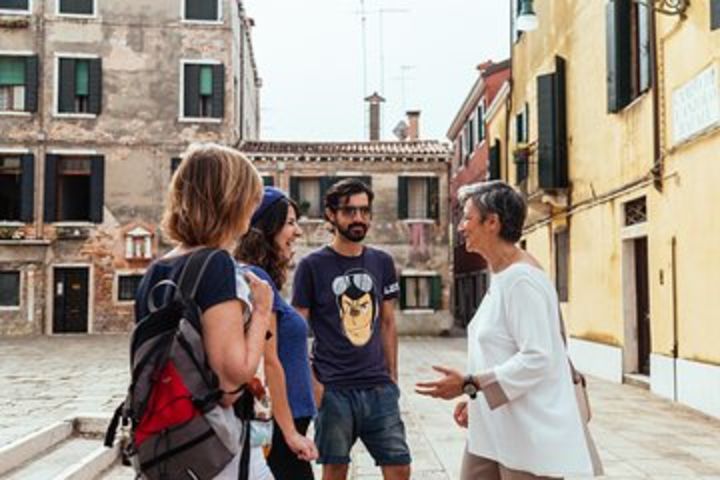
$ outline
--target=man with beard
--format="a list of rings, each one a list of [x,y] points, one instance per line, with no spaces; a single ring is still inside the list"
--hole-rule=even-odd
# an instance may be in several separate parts
[[[374,193],[367,185],[357,179],[347,179],[337,183],[327,191],[324,201],[326,219],[333,227],[332,243],[305,257],[298,265],[293,284],[293,305],[309,322],[314,334],[312,358],[316,400],[319,410],[315,425],[317,446],[324,480],[342,480],[347,478],[350,450],[359,437],[382,471],[385,480],[407,480],[410,476],[410,456],[398,403],[400,392],[397,382],[397,336],[394,312],[394,302],[399,292],[394,263],[391,257],[383,251],[362,245],[370,226]]]

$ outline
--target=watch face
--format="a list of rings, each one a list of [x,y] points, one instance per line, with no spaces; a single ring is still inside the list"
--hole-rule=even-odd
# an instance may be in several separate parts
[[[468,395],[472,396],[476,394],[477,393],[477,389],[475,385],[471,383],[466,383],[463,387],[463,392]]]

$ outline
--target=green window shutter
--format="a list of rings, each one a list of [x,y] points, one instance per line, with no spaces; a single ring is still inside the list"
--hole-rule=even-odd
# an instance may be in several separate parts
[[[631,29],[630,22],[632,18],[632,0],[609,0],[606,6],[606,24],[607,94],[608,112],[613,113],[618,112],[631,102]]]
[[[406,283],[406,277],[401,277],[400,280],[400,293],[399,297],[400,309],[404,311],[407,307],[406,292],[407,288]]]
[[[200,109],[199,106],[199,92],[200,66],[196,64],[184,64],[184,107],[183,116],[188,117],[198,117]]]
[[[711,29],[711,30],[720,29],[720,0],[711,0],[710,5]]]
[[[16,56],[5,56],[0,58],[0,86],[17,86],[24,85],[26,80],[25,63],[25,58]]]
[[[431,309],[438,310],[442,309],[442,278],[438,275],[431,278]]]
[[[224,65],[221,64],[212,66],[212,113],[214,118],[224,118],[225,96],[225,74]]]
[[[274,177],[270,176],[263,176],[262,178],[264,187],[265,186],[274,186]]]
[[[191,20],[195,20],[214,21],[218,20],[218,4],[219,0],[184,0],[186,5],[185,14],[185,18]]]
[[[90,202],[90,221],[96,223],[103,223],[104,192],[104,181],[105,177],[104,172],[104,156],[91,156],[91,169]]]
[[[34,217],[34,155],[30,154],[26,154],[21,157],[22,168],[21,173],[21,199],[20,220],[27,223],[33,221]]]
[[[62,113],[70,113],[75,111],[75,59],[67,58],[62,58],[59,60],[58,111]]]
[[[88,111],[97,115],[101,113],[102,107],[102,59],[93,59],[88,61],[88,90],[89,94],[88,105]]]
[[[84,59],[80,60],[75,60],[75,95],[80,96],[85,96],[89,95],[89,61]]]
[[[489,155],[489,180],[497,180],[501,178],[500,170],[501,152],[501,141],[498,139],[496,139],[493,146],[490,148]]]
[[[404,177],[400,176],[402,177],[398,177],[398,219],[408,219],[408,177]]]
[[[25,112],[37,112],[38,104],[39,72],[39,63],[37,55],[25,57]]]
[[[428,217],[435,220],[439,220],[440,205],[439,182],[438,177],[426,178],[427,184],[427,190],[428,194],[427,199],[427,209]]]
[[[200,95],[205,95],[209,96],[213,94],[213,69],[211,65],[201,65],[200,68]]]
[[[556,114],[554,106],[554,86],[555,74],[540,75],[537,79],[538,139],[538,163],[539,185],[542,188],[553,188],[555,183],[554,173],[556,158]]]
[[[44,209],[44,220],[48,223],[56,221],[57,217],[57,168],[60,157],[58,155],[46,154],[45,171]]]
[[[295,202],[296,202],[298,205],[300,200],[299,196],[299,178],[297,177],[291,177],[290,180],[290,198]]]

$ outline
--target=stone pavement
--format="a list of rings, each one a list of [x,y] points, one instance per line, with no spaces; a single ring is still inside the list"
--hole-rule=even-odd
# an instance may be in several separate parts
[[[127,380],[127,336],[42,337],[0,340],[0,447],[30,432],[73,414],[99,412],[109,415],[122,397]],[[591,380],[590,389],[594,415],[591,427],[604,462],[608,479],[720,479],[720,422],[656,397],[638,388]],[[430,365],[442,364],[463,368],[465,355],[465,343],[463,339],[402,338],[400,353],[401,385],[403,391],[401,403],[413,457],[413,479],[458,479],[461,456],[464,446],[464,433],[454,425],[451,415],[454,404],[419,396],[413,393],[412,386],[417,379],[434,378]],[[380,478],[378,470],[359,444],[355,452],[352,468],[353,478],[364,479]],[[115,480],[129,480],[132,476],[126,469],[118,468],[104,478]]]

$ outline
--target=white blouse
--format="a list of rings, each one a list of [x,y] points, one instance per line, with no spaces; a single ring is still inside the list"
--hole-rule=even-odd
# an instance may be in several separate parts
[[[576,399],[564,343],[561,336],[557,295],[544,271],[525,263],[515,263],[499,273],[492,275],[490,287],[468,328],[468,371],[480,377],[481,395],[469,402],[468,450],[471,454],[494,460],[508,468],[545,476],[567,476],[573,474],[598,474],[601,468],[586,427],[582,421]]]

